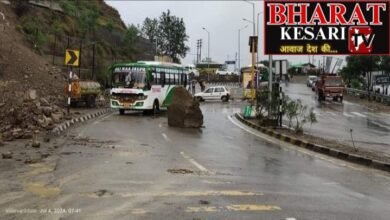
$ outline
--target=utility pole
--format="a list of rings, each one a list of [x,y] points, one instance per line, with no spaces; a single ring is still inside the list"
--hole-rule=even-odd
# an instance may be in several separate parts
[[[208,60],[207,58],[208,68],[207,72],[208,74],[208,81],[210,81],[210,60],[211,62],[210,53],[210,33],[204,26],[203,29],[204,30],[207,32],[208,36]]]
[[[199,39],[199,59],[200,63],[202,59],[201,53],[202,55],[202,39]]]
[[[197,49],[196,54],[196,63],[199,63],[199,38],[197,41],[197,46],[196,44]]]

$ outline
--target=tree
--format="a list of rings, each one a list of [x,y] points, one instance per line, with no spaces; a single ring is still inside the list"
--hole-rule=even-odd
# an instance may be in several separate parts
[[[156,40],[158,39],[160,35],[159,31],[160,31],[159,27],[159,23],[157,19],[155,17],[154,19],[146,18],[143,23],[143,25],[141,28],[141,36],[147,39],[152,43],[158,47],[155,49],[159,51],[158,46],[158,44],[156,44]]]
[[[380,59],[380,69],[387,73],[390,73],[390,56],[381,56]]]
[[[170,10],[166,11],[168,12],[163,12],[159,19],[160,20],[154,19],[146,18],[141,29],[142,31],[142,35],[149,39],[150,43],[156,44],[156,38],[157,40],[157,46],[159,53],[170,56],[174,62],[179,62],[180,57],[184,58],[189,49],[190,48],[184,44],[188,41],[188,36],[186,32],[185,24],[182,18],[171,15]]]
[[[341,73],[346,81],[350,82],[354,79],[358,79],[362,77],[367,77],[368,79],[367,84],[370,85],[371,83],[370,79],[371,81],[370,73],[375,70],[379,68],[381,58],[378,56],[372,55],[368,55],[370,56],[346,56],[347,66],[343,68]],[[369,89],[369,86],[366,88]]]
[[[132,24],[133,25],[129,25],[126,30],[123,41],[123,52],[128,55],[131,56],[136,50],[134,46],[138,42],[139,30],[136,26]]]

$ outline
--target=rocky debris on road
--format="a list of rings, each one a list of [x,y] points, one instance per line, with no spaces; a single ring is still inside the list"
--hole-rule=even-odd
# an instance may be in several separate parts
[[[28,164],[34,164],[42,162],[42,158],[29,158],[23,161],[25,162],[23,163]]]
[[[199,204],[204,205],[208,205],[211,203],[209,201],[205,200],[199,200]]]
[[[7,108],[0,108],[0,133],[4,141],[11,141],[17,139],[31,139],[34,133],[37,133],[54,128],[54,124],[62,122],[65,113],[64,110],[55,104],[51,104],[45,97],[38,98],[36,90],[29,89],[24,93],[14,93],[12,97],[8,97]],[[51,103],[57,103],[59,99],[50,97]],[[0,92],[1,94],[1,87]]]
[[[169,173],[176,174],[192,174],[195,172],[187,169],[169,169],[167,170]]]
[[[168,124],[169,126],[185,128],[198,128],[202,127],[203,123],[203,115],[200,109],[199,102],[193,99],[192,95],[183,87],[175,87],[174,93],[172,102],[168,108]]]
[[[5,159],[12,159],[13,157],[13,153],[9,151],[9,152],[2,153],[2,158]]]
[[[35,140],[34,139],[31,146],[34,148],[40,148],[40,144],[41,145],[39,141]]]
[[[114,193],[107,190],[103,189],[101,190],[97,190],[99,191],[94,192],[95,195],[99,197],[103,197],[112,196],[113,194]]]

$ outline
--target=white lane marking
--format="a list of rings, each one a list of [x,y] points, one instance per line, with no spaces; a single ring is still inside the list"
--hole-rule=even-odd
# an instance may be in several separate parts
[[[162,123],[159,123],[159,128],[162,128]]]
[[[168,136],[164,133],[161,134],[166,141],[170,142],[171,141]]]
[[[296,220],[296,218],[288,217],[290,218],[285,218],[285,220]]]
[[[197,162],[192,158],[187,155],[183,152],[180,152],[181,155],[192,164],[200,170],[200,171],[209,173],[209,171],[203,166]]]
[[[356,117],[352,115],[345,112],[343,112],[343,115],[347,117]]]
[[[367,116],[362,114],[358,112],[351,112],[351,113],[360,117],[367,118]]]
[[[247,128],[241,125],[237,122],[233,120],[231,116],[228,116],[228,119],[234,124],[238,127],[245,131],[265,140],[276,145],[288,148],[299,152],[303,154],[309,155],[314,157],[331,163],[342,167],[347,167],[355,170],[362,171],[366,171],[370,168],[361,167],[357,167],[360,165],[355,166],[354,164],[346,163],[342,161],[336,160],[331,159],[326,156],[322,156],[313,152],[309,152],[308,150],[300,149],[298,148],[294,145],[286,143],[281,144],[283,141],[273,138],[268,137],[264,134],[260,134],[250,130]],[[388,180],[390,180],[388,176],[381,174],[377,174],[380,176]],[[381,172],[376,170],[375,170],[375,172]]]

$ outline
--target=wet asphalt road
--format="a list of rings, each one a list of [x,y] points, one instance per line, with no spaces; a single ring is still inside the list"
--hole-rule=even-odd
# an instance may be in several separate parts
[[[306,131],[311,131],[314,135],[330,139],[335,140],[352,145],[350,130],[352,127],[353,131],[353,136],[356,146],[378,152],[385,153],[390,156],[390,114],[383,113],[374,111],[361,105],[344,100],[343,103],[333,101],[330,99],[320,102],[316,100],[315,92],[312,92],[311,89],[304,84],[300,83],[289,83],[287,86],[283,84],[283,90],[287,95],[293,99],[300,99],[307,105],[314,108],[314,110],[317,115],[318,123],[313,124],[311,130],[309,124],[306,124]]]
[[[379,219],[390,219],[390,178],[388,174],[329,158],[299,149],[272,139],[265,140],[261,134],[241,125],[229,116],[240,110],[242,103],[216,103],[201,103],[205,121],[205,128],[201,130],[188,130],[168,127],[165,115],[156,118],[134,114],[121,116],[117,113],[102,117],[72,130],[60,141],[59,156],[40,164],[32,164],[25,173],[19,174],[25,187],[3,194],[0,200],[0,219],[152,219],[308,219]],[[14,213],[9,209],[20,210],[24,209],[57,211],[57,213]],[[167,171],[171,169],[180,169],[193,173],[177,174]]]

